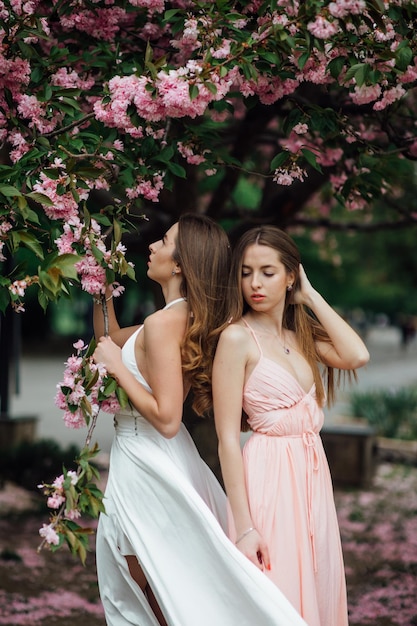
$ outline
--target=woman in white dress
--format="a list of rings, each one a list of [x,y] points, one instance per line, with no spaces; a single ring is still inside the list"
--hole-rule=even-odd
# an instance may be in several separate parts
[[[108,481],[105,496],[106,514],[100,515],[96,551],[99,587],[108,626],[301,626],[306,624],[280,592],[235,546],[226,536],[226,497],[217,480],[202,459],[182,422],[183,403],[189,389],[193,389],[195,411],[203,414],[211,405],[211,366],[219,327],[226,322],[225,295],[230,254],[227,236],[215,222],[198,215],[186,215],[170,228],[161,240],[150,245],[148,276],[160,284],[167,305],[147,318],[141,327],[120,328],[110,298],[109,303],[109,337],[103,337],[103,317],[99,306],[95,306],[94,327],[96,337],[100,337],[94,359],[104,364],[127,393],[134,409],[124,410],[115,416],[115,438],[112,446]]]

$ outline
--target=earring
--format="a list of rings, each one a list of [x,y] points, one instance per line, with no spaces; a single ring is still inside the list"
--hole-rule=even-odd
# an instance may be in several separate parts
[[[172,271],[172,276],[175,276],[176,274],[176,272],[174,271]]]
[[[292,283],[291,285],[290,283],[287,287],[287,291],[292,291],[293,287]]]

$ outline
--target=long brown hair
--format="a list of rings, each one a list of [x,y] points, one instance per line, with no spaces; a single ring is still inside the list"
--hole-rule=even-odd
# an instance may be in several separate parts
[[[247,248],[254,244],[268,246],[276,251],[287,272],[293,274],[295,278],[292,291],[287,291],[282,324],[284,328],[295,332],[299,346],[302,352],[312,369],[316,390],[318,404],[323,405],[325,400],[325,390],[319,364],[321,360],[316,348],[315,341],[323,341],[330,342],[330,337],[324,328],[311,311],[302,305],[295,304],[293,300],[293,294],[300,287],[299,266],[301,260],[299,251],[293,239],[285,232],[274,226],[261,226],[252,229],[243,234],[237,243],[233,252],[228,297],[230,314],[235,322],[250,308],[244,301],[242,291],[242,268],[244,255]],[[335,373],[334,368],[324,365],[327,381],[327,398],[329,405],[334,401],[335,389],[341,382],[342,374],[339,370],[335,382]]]
[[[190,313],[189,324],[183,341],[182,350],[183,371],[193,390],[193,409],[200,416],[211,410],[212,402],[211,385],[212,365],[219,335],[229,318],[226,301],[227,285],[230,268],[231,252],[228,238],[224,230],[215,222],[208,217],[195,214],[184,214],[179,218],[176,249],[173,255],[174,261],[178,263],[182,271],[181,293],[187,300]]]

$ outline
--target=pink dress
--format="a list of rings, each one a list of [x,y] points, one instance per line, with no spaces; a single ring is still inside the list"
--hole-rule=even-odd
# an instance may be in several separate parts
[[[324,421],[323,412],[316,401],[314,384],[308,394],[303,390],[297,380],[284,368],[274,361],[265,357],[253,330],[249,327],[260,351],[260,358],[244,387],[243,404],[253,434],[245,444],[243,452],[247,489],[253,522],[267,542],[271,559],[271,571],[266,573],[288,598],[309,626],[348,626],[346,586],[340,536],[334,501],[333,490],[329,468],[319,433]]]

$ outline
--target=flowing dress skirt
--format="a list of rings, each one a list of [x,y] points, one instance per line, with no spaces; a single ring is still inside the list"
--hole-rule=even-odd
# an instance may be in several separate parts
[[[182,425],[178,436],[166,440],[143,417],[133,414],[115,416],[116,435],[111,450],[109,477],[105,497],[106,514],[100,516],[96,546],[99,587],[108,626],[159,626],[142,591],[130,575],[124,555],[136,555],[169,626],[306,626],[302,619],[276,586],[242,554],[226,536],[227,519],[225,494],[214,475],[201,458],[186,428]]]

